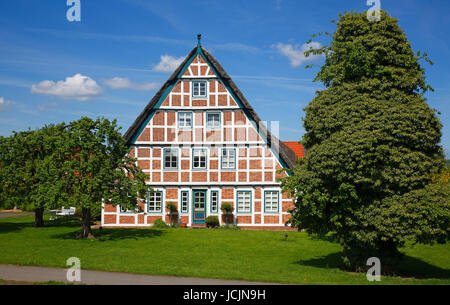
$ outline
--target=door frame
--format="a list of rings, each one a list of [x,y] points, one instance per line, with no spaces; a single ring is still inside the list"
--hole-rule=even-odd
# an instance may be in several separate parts
[[[193,189],[192,192],[192,223],[195,224],[204,224],[206,220],[207,202],[207,190],[201,189]],[[200,192],[204,193],[204,207],[203,211],[204,215],[204,219],[200,221],[198,219],[196,222],[195,215],[196,211],[195,210],[195,194],[196,192]]]

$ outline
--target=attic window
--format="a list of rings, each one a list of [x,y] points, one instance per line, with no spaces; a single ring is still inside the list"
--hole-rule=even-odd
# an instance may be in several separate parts
[[[206,98],[207,96],[207,82],[205,81],[194,81],[192,84],[192,97],[195,98]]]

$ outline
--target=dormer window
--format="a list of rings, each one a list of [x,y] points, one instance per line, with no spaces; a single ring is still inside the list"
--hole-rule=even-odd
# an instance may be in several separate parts
[[[207,98],[207,82],[205,81],[193,81],[192,84],[192,97],[195,98]]]

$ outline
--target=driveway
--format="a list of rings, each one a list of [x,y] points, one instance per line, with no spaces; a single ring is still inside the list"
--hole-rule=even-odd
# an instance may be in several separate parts
[[[102,285],[270,285],[273,283],[255,282],[214,279],[192,278],[184,277],[162,276],[158,276],[111,272],[85,270],[81,270],[81,283],[95,285],[93,284]],[[0,279],[16,281],[37,282],[57,281],[58,282],[68,282],[66,278],[67,269],[47,267],[21,266],[9,265],[0,265]]]
[[[10,212],[6,213],[2,212],[4,213],[0,213],[0,218],[6,218],[13,217],[24,216],[33,215],[33,213],[16,213]]]

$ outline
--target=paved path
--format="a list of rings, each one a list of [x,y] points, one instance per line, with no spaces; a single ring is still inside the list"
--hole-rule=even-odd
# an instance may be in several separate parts
[[[24,216],[33,215],[33,213],[16,213],[10,212],[8,213],[0,213],[0,218],[16,217],[20,216]]]
[[[269,285],[272,283],[238,281],[232,280],[209,279],[165,276],[157,276],[101,271],[81,270],[81,283],[87,284],[110,285],[125,285],[129,284],[136,285]],[[66,278],[67,269],[47,267],[19,266],[9,265],[0,265],[0,279],[7,280],[33,282],[45,282],[49,281],[68,282]]]

